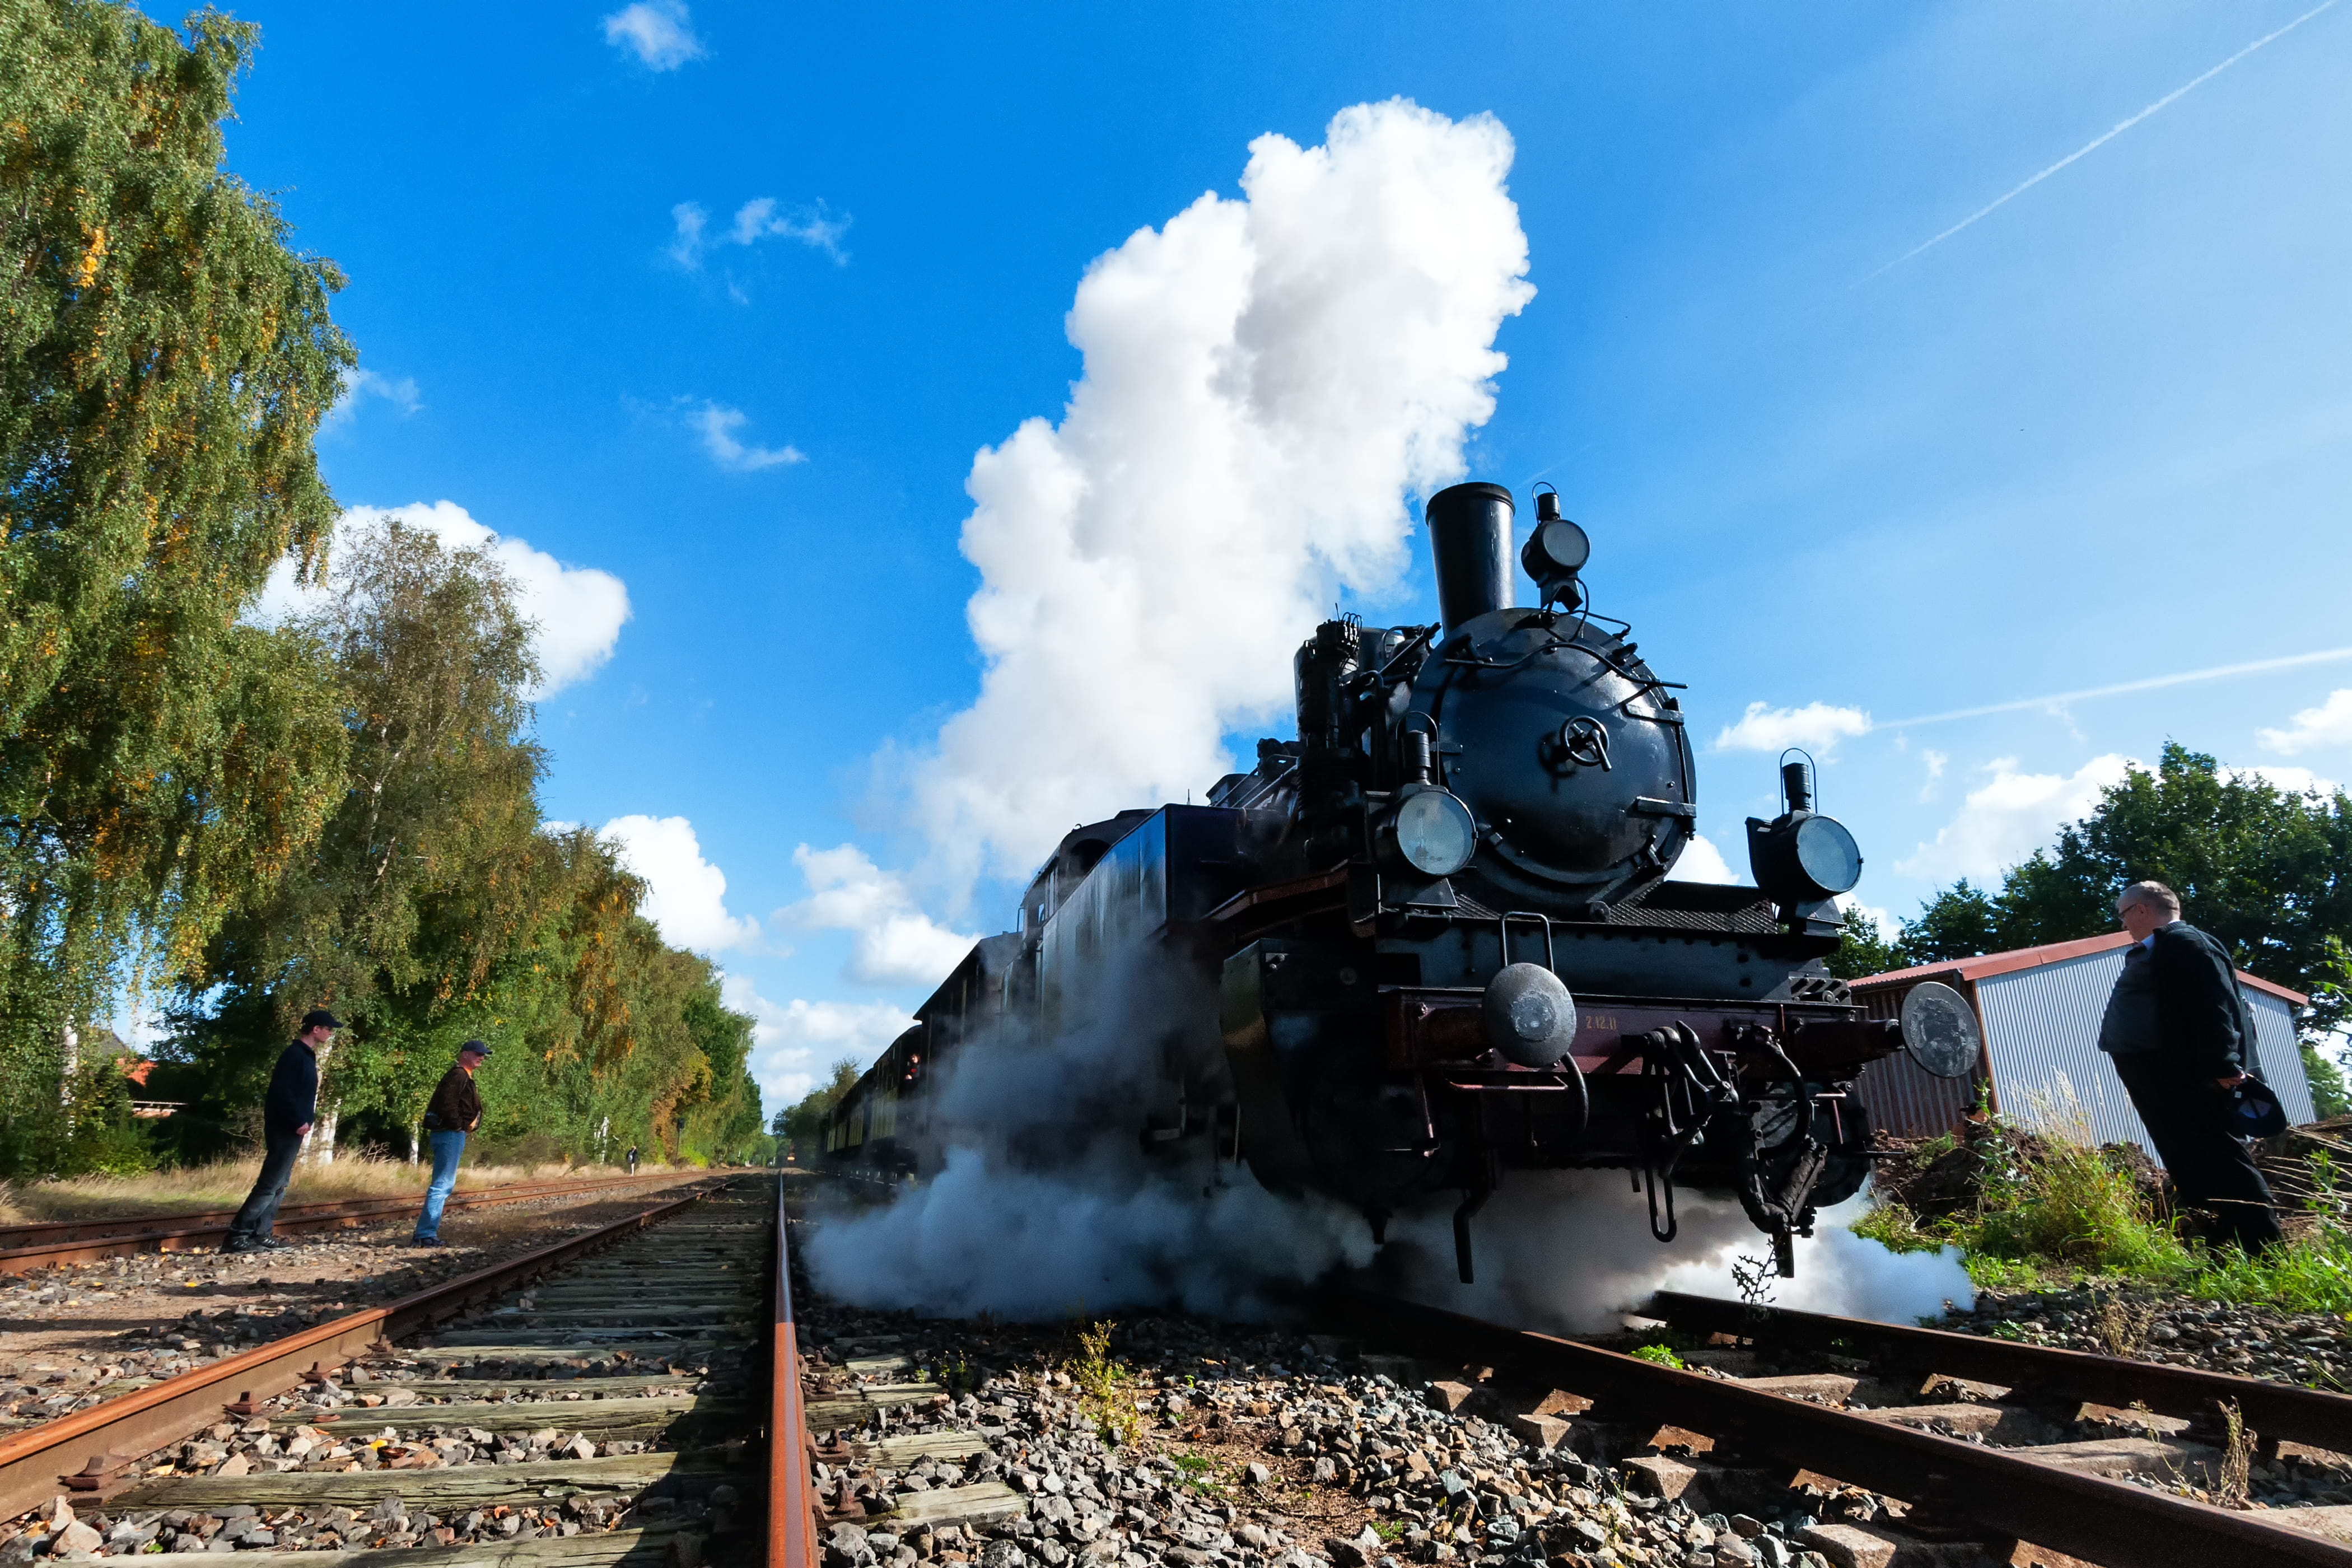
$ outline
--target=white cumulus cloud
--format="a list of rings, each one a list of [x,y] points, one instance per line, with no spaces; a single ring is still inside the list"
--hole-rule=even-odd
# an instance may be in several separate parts
[[[1986,882],[2052,842],[2062,826],[2085,816],[2095,807],[2105,788],[2121,782],[2127,771],[2140,764],[2121,754],[2109,753],[2092,759],[2070,775],[2021,773],[2012,757],[1988,763],[1989,782],[1968,793],[1955,818],[1895,868],[1902,874],[1938,880],[1964,877]]]
[[[1270,133],[1253,142],[1238,199],[1207,194],[1157,229],[1144,228],[1090,265],[1066,323],[1086,367],[1057,425],[1036,417],[973,460],[961,548],[983,576],[966,615],[986,668],[977,701],[948,721],[909,771],[915,815],[950,882],[983,871],[1024,875],[1071,825],[1135,804],[1181,798],[1231,767],[1221,741],[1229,727],[1286,710],[1292,651],[1343,588],[1379,593],[1399,575],[1414,530],[1411,498],[1463,476],[1465,438],[1493,413],[1498,326],[1528,303],[1527,243],[1505,183],[1514,147],[1502,124],[1485,115],[1456,122],[1400,99],[1342,110],[1315,148]]]
[[[647,884],[647,894],[639,912],[653,922],[670,944],[708,954],[749,944],[759,936],[757,921],[730,914],[725,906],[726,878],[720,868],[704,859],[696,833],[688,818],[630,815],[613,818],[600,830],[600,837],[613,844],[623,863]]]
[[[1695,835],[1675,863],[1672,873],[1673,880],[1727,885],[1738,883],[1743,879],[1730,868],[1719,848],[1705,837]]]
[[[748,423],[748,416],[740,410],[706,400],[688,412],[688,423],[700,433],[706,451],[719,467],[737,472],[756,471],[772,467],[794,465],[806,461],[805,454],[789,444],[778,449],[745,443],[735,434]]]
[[[796,1102],[828,1074],[832,1063],[847,1058],[866,1067],[915,1020],[890,1004],[795,1000],[780,1005],[761,996],[750,978],[730,973],[722,979],[722,998],[729,1007],[754,1019],[751,1068],[771,1113]]]
[[[2254,765],[2246,767],[2224,767],[2223,772],[2233,778],[2259,780],[2275,789],[2298,795],[2315,792],[2323,796],[2333,795],[2341,786],[2334,780],[2321,775],[2307,768],[2287,765]]]
[[[608,44],[632,51],[642,64],[657,72],[674,70],[707,52],[692,28],[688,9],[682,0],[637,0],[602,20],[603,36]]]
[[[808,880],[810,896],[778,911],[778,918],[814,930],[852,931],[856,939],[845,974],[866,985],[938,985],[979,940],[948,929],[924,913],[902,878],[878,868],[855,843],[813,850],[805,843],[793,852],[793,862]]]
[[[2292,755],[2317,747],[2352,745],[2352,688],[2336,689],[2320,705],[2295,712],[2285,729],[2264,728],[2258,731],[2258,739],[2264,749]]]
[[[1868,733],[1873,726],[1868,714],[1857,709],[1832,705],[1817,700],[1800,708],[1773,708],[1762,701],[1749,703],[1740,720],[1724,728],[1715,742],[1715,749],[1779,752],[1794,746],[1826,753],[1839,740]]]
[[[268,623],[316,605],[331,588],[333,557],[353,535],[392,522],[434,534],[446,549],[479,551],[514,579],[521,615],[535,624],[534,647],[541,669],[541,684],[532,695],[541,698],[588,677],[609,659],[631,612],[625,584],[617,577],[598,568],[570,566],[518,537],[502,536],[449,500],[387,508],[361,506],[347,510],[336,521],[330,545],[330,573],[326,584],[299,585],[291,558],[278,562],[255,608],[256,617]]]

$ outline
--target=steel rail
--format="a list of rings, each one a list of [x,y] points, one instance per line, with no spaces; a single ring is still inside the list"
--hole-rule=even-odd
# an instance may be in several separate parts
[[[791,1284],[786,1206],[787,1184],[779,1176],[777,1183],[769,1438],[768,1521],[765,1562],[768,1568],[818,1568],[814,1485]]]
[[[192,1250],[226,1237],[236,1211],[225,1210],[102,1219],[52,1221],[0,1227],[0,1274],[16,1274],[45,1267],[146,1252]],[[279,1209],[274,1227],[293,1232],[346,1228],[417,1212],[425,1196],[421,1189],[415,1195],[289,1205]],[[453,1193],[446,1207],[470,1209],[689,1178],[669,1173],[514,1184]]]
[[[1349,1289],[1328,1298],[1332,1311],[1362,1332],[1416,1345],[1450,1359],[1468,1357],[1594,1400],[1599,1419],[1621,1412],[1710,1435],[1723,1454],[1758,1456],[1921,1505],[1932,1514],[2113,1568],[2174,1568],[2182,1563],[2255,1568],[2352,1568],[2352,1548],[2238,1512],[2036,1461],[2028,1454],[1975,1445],[1538,1333],[1515,1330],[1387,1296]]]
[[[322,1323],[0,1440],[0,1519],[42,1504],[63,1489],[101,1492],[132,1479],[124,1469],[136,1459],[219,1420],[226,1408],[251,1405],[331,1372],[395,1337],[436,1326],[485,1297],[501,1294],[523,1280],[601,1248],[698,1202],[723,1181],[571,1238],[537,1248],[391,1302]]]
[[[1803,1348],[1827,1351],[2011,1388],[2028,1400],[2069,1399],[2122,1407],[2139,1402],[2157,1414],[2212,1421],[2221,1404],[2235,1403],[2246,1425],[2266,1441],[2287,1440],[2339,1451],[2352,1449],[2352,1396],[2221,1373],[1971,1335],[1782,1309],[1750,1309],[1740,1303],[1674,1292],[1658,1292],[1639,1313],[1682,1326]]]

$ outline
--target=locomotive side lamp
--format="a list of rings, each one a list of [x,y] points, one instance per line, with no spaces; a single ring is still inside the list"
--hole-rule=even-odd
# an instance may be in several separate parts
[[[1864,860],[1853,837],[1840,822],[1814,812],[1807,763],[1786,763],[1782,768],[1785,810],[1769,824],[1753,817],[1747,821],[1752,871],[1757,886],[1781,906],[1786,919],[1803,906],[1817,904],[1851,890],[1858,882]]]
[[[1582,593],[1576,577],[1590,557],[1590,538],[1578,524],[1561,516],[1558,492],[1547,489],[1536,494],[1537,523],[1521,553],[1521,564],[1538,586],[1543,605],[1558,603],[1571,612],[1582,603]]]

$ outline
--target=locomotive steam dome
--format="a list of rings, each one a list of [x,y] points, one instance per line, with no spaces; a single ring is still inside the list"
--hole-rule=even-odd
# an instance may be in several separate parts
[[[1470,808],[1483,849],[1465,878],[1492,884],[1498,895],[1601,898],[1631,883],[1664,876],[1690,839],[1695,817],[1693,766],[1682,716],[1667,688],[1643,663],[1626,635],[1578,608],[1572,573],[1546,583],[1547,594],[1566,595],[1567,612],[1510,605],[1508,556],[1513,502],[1499,486],[1466,483],[1438,493],[1427,504],[1444,622],[1441,638],[1412,682],[1408,709],[1429,716],[1440,784]],[[1545,527],[1559,521],[1548,508]]]

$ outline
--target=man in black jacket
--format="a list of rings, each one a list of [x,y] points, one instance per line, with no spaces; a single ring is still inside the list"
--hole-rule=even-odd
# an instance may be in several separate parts
[[[2249,1255],[2276,1247],[2281,1239],[2271,1192],[2242,1141],[2225,1124],[2230,1091],[2245,1079],[2245,1067],[2256,1060],[2252,1017],[2238,989],[2233,962],[2221,942],[2181,921],[2179,896],[2162,883],[2144,880],[2128,886],[2116,900],[2119,919],[2135,940],[2106,1005],[2100,1037],[2184,1205],[2212,1210]]]
[[[222,1251],[235,1253],[289,1246],[271,1234],[275,1217],[286,1192],[297,1157],[314,1119],[318,1082],[317,1054],[327,1047],[341,1023],[326,1010],[313,1010],[303,1017],[298,1037],[282,1053],[273,1071],[264,1103],[265,1157],[254,1188],[236,1216]]]

